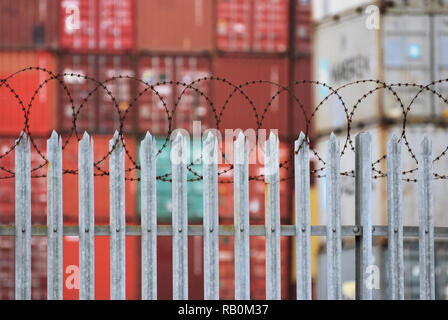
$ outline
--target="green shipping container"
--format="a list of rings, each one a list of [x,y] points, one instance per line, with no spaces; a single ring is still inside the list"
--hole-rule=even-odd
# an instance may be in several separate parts
[[[157,180],[156,184],[157,192],[158,223],[171,223],[172,211],[172,184],[168,181]],[[189,222],[201,222],[203,214],[203,187],[202,180],[188,182],[188,190],[187,194],[188,204],[188,216]],[[156,172],[157,176],[163,176],[171,173],[171,163],[170,159],[171,147],[171,143],[169,141],[157,158],[157,168]],[[198,163],[189,168],[200,176],[202,175],[202,163]],[[137,203],[138,214],[141,215],[141,203],[140,199],[141,195],[140,190],[140,181],[138,187],[138,205]],[[165,137],[156,137],[157,146],[159,150],[163,145],[165,141]],[[187,175],[187,179],[192,179],[197,178],[190,170]],[[171,179],[171,175],[165,178],[169,180]],[[191,151],[193,142],[191,142],[190,149]],[[140,148],[140,143],[138,149]]]

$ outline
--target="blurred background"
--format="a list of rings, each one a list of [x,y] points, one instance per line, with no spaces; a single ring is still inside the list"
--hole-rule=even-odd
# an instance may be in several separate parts
[[[171,129],[182,128],[192,132],[193,121],[201,121],[201,128],[240,129],[257,128],[278,129],[282,162],[291,156],[293,143],[301,130],[307,130],[313,147],[325,158],[325,140],[333,130],[344,143],[347,133],[347,119],[341,102],[325,87],[301,82],[305,80],[322,81],[335,88],[357,80],[370,79],[392,83],[425,84],[448,77],[448,1],[403,0],[387,1],[348,0],[0,0],[0,80],[28,67],[42,67],[54,74],[33,69],[18,73],[0,87],[0,155],[0,177],[0,224],[14,224],[14,181],[8,169],[14,169],[14,151],[8,152],[26,124],[33,140],[32,157],[33,176],[44,175],[46,140],[55,128],[64,138],[63,167],[68,171],[77,169],[77,139],[86,130],[93,136],[96,161],[108,154],[108,141],[121,124],[127,147],[126,168],[135,168],[140,140],[148,129],[153,134],[161,148],[170,129],[167,112],[176,107]],[[384,154],[388,135],[402,133],[403,113],[400,102],[406,107],[413,101],[407,117],[406,135],[413,150],[424,133],[433,138],[434,154],[442,152],[448,139],[446,129],[447,103],[425,90],[414,99],[420,88],[413,85],[394,87],[400,99],[373,80],[346,87],[339,92],[349,111],[356,109],[350,123],[351,136],[362,130],[368,130],[373,136],[373,158],[378,159]],[[251,237],[251,299],[265,299],[265,237]],[[46,238],[32,237],[32,299],[46,299]],[[126,237],[126,295],[128,299],[140,299],[140,238]],[[2,237],[0,244],[0,299],[14,299],[14,238]],[[109,299],[109,241],[107,237],[95,237],[96,299]],[[203,299],[202,236],[189,238],[189,298]],[[171,237],[158,237],[158,298],[172,298]],[[220,236],[220,298],[234,298],[233,238]],[[295,241],[286,237],[281,240],[282,299],[295,299]],[[313,299],[326,299],[326,259],[324,239],[312,238]],[[405,275],[406,299],[419,298],[418,241],[405,241]],[[78,292],[70,266],[78,266],[78,237],[64,237],[64,299],[78,299]],[[63,201],[64,223],[76,225],[78,220],[77,175],[65,173]],[[140,224],[138,170],[129,170],[126,185],[126,220],[128,224]],[[233,173],[220,175],[219,210],[221,224],[233,224],[233,185]],[[448,244],[436,242],[436,298],[448,299]],[[95,176],[95,224],[109,224],[108,176]],[[311,178],[311,224],[325,224],[325,178]],[[32,180],[32,224],[46,224],[46,180],[37,177]],[[353,237],[343,241],[343,294],[348,299],[354,298],[354,260]],[[264,181],[250,181],[250,224],[264,224]],[[189,224],[202,224],[202,182],[188,182]],[[385,179],[375,179],[373,187],[374,224],[387,224]],[[171,184],[158,179],[158,224],[171,224]],[[293,224],[293,178],[281,182],[281,224]],[[375,237],[375,262],[381,269],[381,290],[376,290],[377,298],[386,298],[387,241]],[[404,224],[418,225],[414,182],[403,185]],[[353,178],[343,175],[343,224],[354,224]],[[445,180],[435,181],[435,226],[448,226],[445,210],[448,200],[444,195]],[[221,77],[241,87],[252,103],[223,81],[206,79],[192,84],[208,97],[174,82],[187,83],[209,76]],[[159,156],[157,174],[161,176],[170,172],[169,143]],[[347,151],[340,166],[343,171],[354,170],[354,155]],[[402,166],[409,171],[417,165],[410,155]],[[250,165],[251,176],[263,173],[260,165]],[[430,87],[445,97],[447,89],[438,84]],[[306,124],[315,107],[323,100],[308,129]],[[442,161],[434,165],[436,170],[447,172],[447,165]],[[259,116],[266,110],[263,122],[258,125],[253,108]],[[320,168],[323,164],[315,156],[311,168]],[[385,171],[385,161],[377,161],[376,170]],[[126,77],[107,81],[103,87],[97,83],[120,75]],[[290,170],[280,171],[285,179],[294,172]],[[267,82],[245,85],[254,79]],[[99,167],[108,171],[107,159]],[[286,87],[294,96],[277,86],[268,82]],[[201,164],[192,168],[200,175]],[[215,116],[226,108],[218,122]],[[126,116],[121,122],[117,109]],[[146,87],[153,84],[157,94]]]

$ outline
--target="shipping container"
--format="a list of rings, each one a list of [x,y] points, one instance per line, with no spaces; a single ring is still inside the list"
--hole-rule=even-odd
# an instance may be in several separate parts
[[[308,55],[311,53],[312,37],[312,27],[311,0],[296,0],[295,9],[295,24],[294,29],[295,53],[301,56],[304,55]]]
[[[45,300],[47,297],[47,242],[46,237],[36,236],[31,236],[31,300]],[[0,243],[0,298],[3,300],[15,300],[15,236],[2,236]]]
[[[285,0],[217,0],[216,8],[216,46],[219,51],[230,52],[267,52],[271,53],[284,52],[288,51],[289,23],[289,1]]]
[[[127,133],[134,131],[135,125],[135,117],[136,111],[135,102],[131,109],[131,104],[135,95],[132,88],[136,87],[136,81],[125,77],[135,77],[134,67],[131,57],[114,55],[115,56],[98,56],[97,60],[98,70],[98,81],[103,82],[108,81],[104,84],[107,89],[103,88],[99,88],[99,93],[98,115],[99,119],[97,129],[100,133],[109,133],[120,128],[120,118],[123,122],[123,130]],[[119,77],[119,79],[107,80]]]
[[[336,20],[327,19],[318,24],[314,36],[315,42],[314,77],[318,80],[327,83],[335,89],[341,86],[358,80],[371,79],[384,81],[389,84],[406,83],[411,85],[394,86],[393,90],[398,94],[405,109],[421,89],[411,84],[425,85],[444,76],[444,27],[446,20],[442,9],[439,16],[429,15],[425,9],[409,9],[397,6],[396,8],[390,8],[382,14],[377,28],[368,24],[367,17],[362,11],[343,14]],[[362,100],[353,115],[353,125],[375,123],[383,119],[389,119],[393,121],[401,121],[403,116],[400,103],[389,89],[375,90],[382,85],[372,81],[347,87],[339,91],[350,114],[358,99]],[[347,124],[347,116],[340,101],[334,94],[321,107],[314,120],[316,133],[327,134],[330,130],[345,128]],[[446,113],[446,104],[426,89],[415,100],[407,116],[410,121],[440,117]],[[316,106],[331,92],[323,86],[316,86],[315,101]],[[362,98],[364,94],[368,94],[366,99]],[[369,90],[375,91],[369,95]]]
[[[403,177],[402,187],[403,197],[402,204],[404,225],[419,226],[417,185],[414,181],[417,177],[417,164],[402,139],[402,171],[407,172]],[[448,132],[445,128],[437,128],[426,125],[407,125],[406,130],[406,137],[413,154],[417,158],[420,143],[425,135],[432,141],[432,156],[434,160],[447,148]],[[379,170],[383,173],[387,172],[386,159],[375,165],[372,175],[378,177],[372,180],[372,225],[387,225],[387,190],[386,177],[381,177]],[[355,177],[341,175],[341,183],[342,225],[355,225]],[[400,138],[402,131],[402,125],[385,128],[369,127],[363,131],[370,132],[372,139],[372,163],[376,161],[386,154],[387,141],[393,133]],[[444,179],[434,179],[433,183],[434,197],[434,225],[440,227],[448,226],[448,220],[446,214],[446,208],[448,204],[448,200],[443,194],[448,186],[448,181]],[[317,179],[319,192],[319,224],[326,224],[325,176]],[[341,172],[351,173],[355,168],[355,156],[349,147],[341,159]],[[447,158],[443,156],[440,160],[433,163],[433,171],[441,175],[446,175],[448,171]],[[325,162],[328,156],[326,148],[328,137],[323,139],[316,144],[316,150]],[[346,134],[338,134],[341,151],[346,139]],[[357,132],[353,131],[351,135],[353,143]],[[317,167],[323,167],[322,163],[318,162]]]
[[[75,236],[64,236],[63,241],[63,300],[79,300],[79,237]],[[134,300],[141,299],[141,244],[140,237],[134,236],[126,236],[126,243],[125,251],[126,259],[126,271],[125,275],[126,281],[126,290],[125,294],[127,300]],[[95,236],[95,243],[95,300],[110,300],[110,241],[108,236]]]
[[[138,87],[138,94],[143,93],[138,99],[138,128],[141,133],[149,131],[154,135],[167,135],[169,130],[169,117],[173,116],[171,129],[184,129],[192,133],[193,127],[193,121],[201,121],[201,130],[205,130],[210,124],[212,113],[210,104],[201,93],[213,101],[210,95],[210,81],[196,81],[201,78],[210,77],[210,59],[196,56],[141,56],[138,62],[138,76],[143,82]],[[186,87],[195,81],[192,88]]]
[[[250,222],[253,224],[264,224],[265,220],[265,199],[266,185],[264,175],[264,143],[260,146],[255,147],[252,142],[249,142],[249,175],[252,179],[249,182],[249,208]],[[228,150],[224,141],[218,154],[223,156],[222,164],[218,165],[219,174],[218,179],[219,183],[218,188],[219,200],[218,198],[219,208],[219,216],[223,219],[233,219],[234,215],[234,190],[233,183],[234,171],[229,163],[233,158],[233,142]],[[291,167],[291,161],[287,162],[290,156],[290,149],[292,146],[285,142],[280,142],[279,149],[280,163],[286,163],[280,169],[280,192],[281,196],[280,201],[280,216],[282,223],[286,224],[292,221],[292,196],[289,177],[293,176],[293,170]]]
[[[109,206],[110,201],[109,196],[109,176],[105,174],[109,169],[109,142],[112,138],[112,135],[92,135],[94,156],[94,161],[97,162],[105,158],[101,163],[98,163],[94,171],[94,194],[95,224],[108,224],[110,215]],[[74,224],[78,223],[78,174],[63,174],[63,205],[64,223]],[[129,179],[136,179],[138,176],[136,169],[130,171],[126,171],[125,196],[126,224],[133,224],[139,223],[139,219],[137,213],[137,181],[132,181]],[[63,170],[78,170],[78,143],[76,138],[72,137],[63,150]],[[136,139],[125,135],[124,139],[126,147],[127,153],[125,153],[125,169],[129,170],[135,167],[133,161],[137,161],[136,152]],[[67,138],[63,135],[62,140],[64,144]]]
[[[156,184],[157,196],[157,205],[158,223],[171,223],[172,217],[172,184],[171,179],[172,165],[170,160],[171,154],[171,141],[167,142],[166,146],[164,146],[166,139],[165,137],[155,137],[156,141],[157,149],[162,151],[157,156],[157,164],[156,175],[162,179],[157,180]],[[187,194],[188,210],[188,222],[193,223],[201,222],[203,215],[203,187],[202,180],[196,181],[192,181],[202,176],[202,162],[189,166],[190,170],[187,172],[188,186]],[[138,201],[137,205],[139,215],[141,215],[141,202],[140,183],[139,181]],[[191,143],[190,150],[193,150],[193,143],[197,143],[201,147],[201,140],[192,140]],[[193,161],[193,157],[191,155],[189,162]]]
[[[121,1],[111,0],[64,0],[60,2],[59,12],[60,16],[60,48],[71,51],[82,52],[113,53],[129,51],[134,49],[135,45],[134,32],[135,34],[134,19],[134,0],[128,0]]]
[[[29,128],[30,132],[38,135],[46,134],[50,132],[54,129],[57,121],[56,102],[56,86],[58,86],[57,80],[48,80],[52,77],[46,72],[38,70],[27,70],[20,72],[22,70],[31,67],[40,67],[51,71],[57,74],[57,60],[52,54],[45,52],[2,51],[0,54],[0,79],[8,80],[0,85],[0,108],[1,112],[0,123],[0,134],[5,135],[19,136],[20,132],[25,128],[25,114],[24,109],[29,112]],[[42,88],[38,87],[42,84]]]
[[[289,9],[290,2],[285,0],[173,0],[168,2],[160,0],[153,1],[137,0],[137,49],[141,51],[162,52],[182,52],[186,53],[199,52],[212,52],[216,50],[220,52],[271,53],[285,53],[289,48]],[[306,23],[300,22],[298,40],[301,44],[309,36]],[[312,13],[299,10],[301,13],[297,16],[303,19]],[[301,0],[302,6],[309,6],[305,1]]]
[[[58,44],[58,0],[3,0],[0,4],[0,47],[7,50],[18,49],[56,49]]]
[[[120,129],[120,118],[123,122],[123,132],[128,133],[133,132],[135,127],[136,105],[132,103],[134,96],[135,80],[130,79],[135,75],[132,59],[126,55],[79,55],[63,55],[60,59],[60,69],[64,76],[64,82],[70,94],[69,95],[61,85],[59,90],[60,100],[60,127],[64,132],[71,131],[74,126],[73,121],[76,115],[76,129],[80,134],[85,130],[91,133],[101,133],[108,134]]]
[[[213,80],[214,104],[218,114],[222,113],[220,119],[219,128],[223,134],[225,129],[252,129],[256,131],[258,124],[262,122],[260,128],[268,130],[277,129],[280,138],[288,138],[293,130],[287,125],[291,116],[290,112],[288,92],[279,86],[289,87],[289,61],[285,58],[280,59],[245,57],[219,57],[213,60],[213,70],[214,76],[226,79],[231,85],[223,81]],[[258,83],[259,79],[266,82]],[[297,123],[298,119],[294,119],[294,123]],[[255,85],[251,81],[256,81]],[[240,84],[242,88],[237,88]]]
[[[15,179],[13,176],[15,169],[15,150],[13,148],[18,137],[8,137],[2,136],[0,139],[0,166],[1,170],[0,177],[0,220],[2,224],[14,224],[15,220]],[[32,136],[32,141],[30,141],[30,146],[31,152],[30,156],[32,173],[31,174],[31,190],[32,194],[31,201],[32,224],[46,224],[46,178],[38,177],[46,174],[46,159],[44,159],[47,150],[46,143],[47,137],[40,137]]]
[[[136,39],[137,50],[143,51],[146,50],[154,52],[160,51],[171,52],[195,52],[212,51],[214,46],[214,5],[214,0],[173,0],[169,1],[161,0],[136,0]]]
[[[262,300],[266,298],[266,268],[265,236],[255,236],[250,238],[250,295],[251,299]],[[233,237],[220,237],[219,269],[220,275],[220,299],[227,300],[235,299],[235,287],[234,270],[235,266],[234,257],[234,241]],[[280,246],[281,254],[281,299],[288,299],[290,266],[289,243],[287,237],[281,237],[281,242]],[[231,220],[227,224],[233,224]]]

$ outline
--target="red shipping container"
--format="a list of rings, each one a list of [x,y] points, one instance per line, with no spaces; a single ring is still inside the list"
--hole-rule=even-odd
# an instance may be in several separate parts
[[[192,300],[204,299],[203,259],[203,236],[193,236],[188,238],[188,298]],[[160,300],[171,300],[172,298],[173,279],[172,252],[172,236],[157,237],[157,271],[158,275],[157,286],[158,294],[157,298]]]
[[[63,205],[64,223],[78,224],[78,175],[66,174],[63,177]],[[94,176],[94,188],[95,224],[109,224],[109,177],[106,175]],[[126,220],[126,224],[133,224],[138,223],[139,219],[137,213],[137,181],[126,180],[125,187],[125,198]],[[76,139],[72,137],[63,151],[63,170],[78,170],[78,143]],[[94,154],[94,162],[99,161],[109,154],[109,142],[112,138],[112,135],[93,135]],[[132,137],[125,137],[126,148],[134,161],[136,161],[136,153],[137,143]],[[109,171],[109,156],[105,160],[97,165],[104,171]],[[129,158],[125,153],[125,168],[128,169],[135,167]],[[137,178],[137,171],[126,172],[126,178]],[[101,170],[95,169],[95,174],[102,174]],[[63,137],[64,143],[67,137]]]
[[[266,185],[264,181],[264,176],[260,177],[260,175],[264,175],[264,147],[253,148],[249,142],[249,160],[254,164],[249,164],[249,177],[257,177],[257,180],[249,180],[249,211],[251,224],[264,224],[265,220],[265,197]],[[234,215],[233,184],[234,170],[230,170],[230,164],[226,164],[224,159],[233,159],[233,143],[228,150],[223,141],[222,150],[226,155],[219,166],[219,172],[223,174],[218,175],[219,186],[218,184],[219,206],[219,214],[221,218],[233,220]],[[286,164],[286,167],[280,168],[280,179],[284,179],[280,183],[280,217],[283,223],[288,223],[291,218],[291,208],[292,196],[287,178],[292,175],[292,171],[288,169],[290,165]],[[280,142],[279,151],[280,163],[288,161],[290,148],[289,144],[284,142]]]
[[[2,0],[0,4],[0,47],[8,49],[39,48],[57,48],[58,32],[58,0]]]
[[[45,237],[33,236],[31,239],[31,299],[36,300],[44,300],[47,296],[47,279],[46,275],[47,271],[47,242]],[[15,237],[11,236],[3,236],[0,242],[0,299],[5,300],[15,300]]]
[[[128,0],[116,1],[114,0],[64,0],[60,2],[60,18],[61,22],[60,35],[60,48],[77,51],[100,52],[122,52],[134,49],[134,18],[133,14],[134,6],[134,0]]]
[[[63,300],[79,300],[79,238],[72,236],[63,238]],[[95,300],[110,300],[110,241],[108,236],[95,236]],[[136,300],[141,298],[141,283],[140,279],[141,271],[141,244],[140,237],[131,236],[127,236],[125,252],[126,256],[126,300]]]
[[[48,73],[42,71],[32,70],[26,70],[8,79],[6,84],[0,83],[0,134],[14,135],[18,137],[20,133],[24,128],[25,118],[22,107],[30,111],[29,120],[29,124],[30,132],[37,134],[46,134],[55,128],[57,119],[56,114],[56,86],[58,85],[56,80],[51,80],[40,89],[36,96],[35,91],[40,88],[38,86],[51,77]],[[56,60],[54,56],[46,52],[28,52],[6,51],[0,53],[0,79],[5,79],[11,75],[23,69],[31,67],[40,67],[51,71],[57,74]],[[35,95],[31,108],[29,106],[31,98]],[[7,85],[14,90],[13,94]],[[23,106],[19,103],[19,99],[21,99]],[[15,97],[16,93],[19,98]]]
[[[146,56],[139,59],[139,78],[149,85],[154,85],[154,89],[157,93],[149,88],[138,98],[139,108],[138,119],[139,131],[143,133],[149,130],[154,135],[167,135],[169,126],[168,116],[172,114],[173,108],[179,97],[181,98],[176,108],[172,122],[172,129],[184,129],[192,133],[193,125],[193,121],[201,121],[202,126],[202,130],[206,129],[210,123],[209,118],[211,115],[209,102],[196,91],[181,84],[176,85],[175,82],[185,83],[187,85],[196,80],[210,76],[210,59],[192,56]],[[202,81],[192,85],[207,96],[210,94],[210,81]],[[140,83],[138,91],[142,93],[148,86]],[[173,81],[173,84],[169,84],[155,85],[159,82],[163,82]]]
[[[192,52],[211,51],[213,48],[213,25],[214,21],[213,14],[214,5],[213,0],[153,0],[149,1],[145,0],[137,0],[136,4],[137,38],[137,50],[148,50],[154,52],[160,51],[171,52]]]
[[[295,50],[297,54],[304,55],[308,55],[311,53],[312,37],[312,22],[311,5],[310,0],[296,0],[295,29]]]
[[[60,72],[64,74],[64,83],[67,87],[69,94],[65,91],[63,87],[59,87],[59,94],[61,103],[60,108],[60,128],[64,131],[70,131],[73,127],[73,121],[76,114],[76,127],[79,133],[86,131],[93,132],[97,125],[96,121],[97,117],[97,91],[93,91],[97,85],[94,81],[84,78],[84,76],[96,79],[97,77],[96,70],[97,66],[96,61],[96,57],[92,55],[65,55],[60,58]]]
[[[289,10],[289,0],[217,0],[217,6],[216,45],[218,50],[229,52],[286,52],[288,48]]]
[[[287,58],[282,59],[264,58],[242,58],[222,57],[215,59],[213,68],[215,76],[227,79],[235,86],[242,85],[241,89],[246,96],[251,100],[256,109],[258,116],[258,122],[262,120],[261,128],[266,130],[277,129],[281,138],[290,136],[288,125],[291,115],[288,100],[288,95],[287,91],[282,91],[275,99],[271,100],[281,88],[276,85],[268,83],[258,83],[259,80],[268,81],[287,87],[288,87],[289,62]],[[257,119],[253,107],[242,93],[238,90],[230,97],[235,88],[221,81],[213,81],[214,104],[219,113],[225,104],[226,106],[221,118],[220,129],[223,133],[225,129],[257,129]],[[255,80],[258,82],[254,84],[245,85],[246,82],[250,82]]]
[[[0,176],[5,178],[0,180],[0,223],[5,224],[14,224],[15,220],[15,179],[9,171],[15,172],[15,150],[13,150],[0,159],[0,164],[1,170]],[[46,178],[36,178],[31,178],[31,211],[33,224],[46,224]],[[44,165],[42,168],[32,171],[31,176],[39,176],[46,175],[46,162],[37,151],[35,147],[30,140],[31,157],[31,168],[32,170]],[[16,137],[0,137],[0,155],[5,155],[15,145]],[[46,154],[46,138],[32,136],[32,140],[44,157]]]
[[[255,236],[250,238],[250,267],[251,299],[265,299],[265,278],[266,274],[265,259],[266,255],[265,246],[265,236]],[[234,299],[234,241],[233,237],[220,237],[220,299]],[[282,299],[288,299],[288,291],[290,267],[289,241],[287,237],[281,237],[281,293]]]
[[[59,90],[61,98],[61,130],[66,131],[72,131],[74,115],[76,113],[76,128],[80,134],[86,130],[92,133],[110,133],[120,128],[120,117],[124,117],[126,111],[131,105],[134,95],[133,89],[134,81],[130,79],[116,79],[107,81],[102,87],[96,81],[105,81],[114,77],[123,76],[133,77],[134,73],[131,58],[127,56],[81,55],[63,55],[61,59],[61,72],[65,74],[64,82],[70,93],[70,97],[61,86]],[[135,106],[126,113],[123,130],[130,133],[135,127]],[[86,79],[85,77],[93,78],[94,80]],[[112,99],[115,98],[117,107]]]
[[[135,104],[129,109],[134,98],[133,87],[137,83],[131,79],[114,79],[104,84],[110,94],[103,88],[99,88],[99,96],[98,115],[99,119],[97,129],[100,133],[109,133],[119,129],[120,125],[120,118],[125,117],[123,130],[127,133],[131,132],[135,126],[135,113],[136,108]],[[115,77],[134,77],[134,71],[131,58],[127,56],[98,56],[98,80],[102,82]],[[118,107],[115,104],[112,97],[114,97]]]

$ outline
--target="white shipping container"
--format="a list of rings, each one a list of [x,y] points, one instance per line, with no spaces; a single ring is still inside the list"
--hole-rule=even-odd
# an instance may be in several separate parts
[[[418,175],[416,162],[402,141],[402,168],[404,172],[413,171],[404,175],[402,179],[408,179],[412,181],[403,181],[402,187],[403,197],[403,225],[418,226],[418,194],[417,184],[413,181]],[[419,145],[425,135],[432,140],[432,156],[435,160],[448,146],[448,129],[437,128],[425,125],[408,125],[406,129],[406,136],[413,153],[418,160]],[[377,225],[387,225],[387,190],[386,177],[372,179],[372,224]],[[434,197],[433,202],[434,226],[448,227],[448,215],[446,211],[448,204],[448,197],[445,196],[448,189],[448,180],[442,179],[433,179],[433,191]],[[353,225],[355,221],[355,179],[351,177],[341,176],[341,193],[342,215],[341,221],[343,225]],[[378,160],[386,153],[387,141],[393,133],[400,138],[402,131],[402,126],[394,126],[387,129],[371,128],[364,129],[372,134],[372,162]],[[325,178],[317,179],[319,205],[319,224],[326,225],[326,191]],[[355,157],[354,152],[347,150],[341,159],[341,172],[349,172],[355,168]],[[448,175],[448,154],[433,163],[433,172],[442,175]],[[328,138],[324,138],[316,144],[316,150],[325,161],[327,157],[326,146]],[[386,159],[375,165],[375,169],[387,172]],[[342,151],[345,140],[345,134],[338,135]],[[354,144],[357,132],[353,131],[351,135]],[[379,176],[379,172],[372,172],[374,176]],[[318,167],[323,166],[319,162]]]
[[[409,6],[405,8],[399,7],[387,10],[379,16],[378,28],[371,24],[372,16],[362,11],[352,11],[336,19],[323,21],[316,26],[314,37],[315,43],[314,78],[336,88],[358,80],[380,80],[390,84],[405,83],[426,85],[435,80],[448,77],[448,11],[441,9],[439,15],[426,14],[426,10],[416,9]],[[396,97],[387,89],[375,90],[382,85],[374,82],[368,82],[346,87],[339,92],[346,105],[349,114],[361,98],[362,101],[354,112],[353,123],[377,123],[380,119],[387,118],[398,121],[402,118],[402,109]],[[428,119],[438,116],[448,115],[447,106],[443,101],[425,90],[414,99],[420,88],[411,85],[393,86],[405,108],[413,101],[409,119]],[[337,128],[344,128],[347,124],[346,114],[338,98],[334,95],[324,102],[314,121],[316,134],[326,133]],[[316,86],[314,97],[316,106],[331,92],[327,88]],[[446,95],[447,91],[447,83],[435,87]],[[366,98],[362,97],[371,90],[375,91]]]

